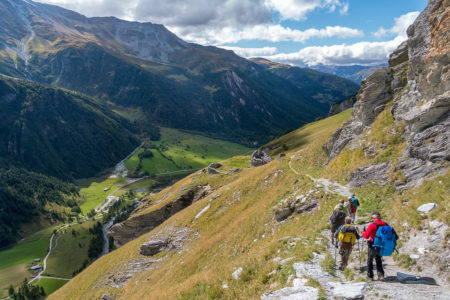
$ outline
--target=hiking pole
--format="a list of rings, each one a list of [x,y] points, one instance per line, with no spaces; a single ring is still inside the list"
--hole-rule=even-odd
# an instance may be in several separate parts
[[[359,255],[360,267],[362,263],[361,258],[361,252],[359,238],[358,241],[358,245]]]
[[[334,256],[335,268],[336,266],[336,257],[337,249],[336,245],[333,245],[335,249],[335,253],[333,254],[335,254]]]

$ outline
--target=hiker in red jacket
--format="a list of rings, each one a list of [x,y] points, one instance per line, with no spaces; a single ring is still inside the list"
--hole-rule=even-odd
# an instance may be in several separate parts
[[[372,214],[372,218],[373,222],[366,228],[362,234],[363,238],[367,240],[368,247],[367,270],[367,276],[369,280],[373,280],[374,275],[373,272],[373,259],[375,259],[377,272],[378,280],[384,280],[384,272],[382,264],[381,256],[377,254],[376,250],[373,246],[374,239],[378,228],[377,225],[381,226],[385,226],[387,224],[381,220],[381,216],[379,212],[375,211]]]

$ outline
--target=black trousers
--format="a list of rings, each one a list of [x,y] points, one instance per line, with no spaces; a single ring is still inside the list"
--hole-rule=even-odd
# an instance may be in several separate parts
[[[383,275],[384,277],[384,271],[383,269],[381,256],[379,256],[376,252],[375,248],[373,246],[373,242],[368,242],[368,249],[367,270],[367,276],[371,278],[375,277],[374,276],[373,269],[373,261],[375,258],[377,273],[377,275]]]

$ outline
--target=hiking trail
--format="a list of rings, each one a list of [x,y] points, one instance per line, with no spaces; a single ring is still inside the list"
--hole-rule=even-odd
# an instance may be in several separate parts
[[[337,298],[350,299],[393,299],[398,300],[425,299],[442,300],[450,299],[450,288],[444,278],[433,278],[432,272],[420,272],[423,276],[416,276],[416,272],[408,271],[401,267],[390,257],[382,257],[385,274],[385,280],[366,282],[367,260],[367,244],[362,237],[354,246],[347,267],[348,271],[341,271],[336,268],[340,259],[338,250],[329,242],[330,230],[326,229],[316,240],[319,242],[324,239],[328,241],[326,251],[334,258],[336,253],[336,264],[333,274],[324,271],[320,265],[326,253],[319,254],[315,252],[313,259],[308,262],[295,262],[293,266],[295,273],[295,277],[292,281],[292,286],[286,287],[276,291],[269,291],[262,295],[261,300],[290,299],[315,299],[319,297],[318,290],[306,284],[309,277],[318,281],[323,288],[327,297],[331,299]],[[344,197],[351,195],[349,187],[336,183],[324,178],[317,179],[307,174],[301,174],[293,168],[291,162],[297,156],[293,155],[289,161],[289,167],[296,175],[305,176],[324,186],[326,191],[339,194]],[[409,280],[400,281],[399,273],[410,276]],[[355,225],[361,233],[364,226],[367,228],[368,224]]]

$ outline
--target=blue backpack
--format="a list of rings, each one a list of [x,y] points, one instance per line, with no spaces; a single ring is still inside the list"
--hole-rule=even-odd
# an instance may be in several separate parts
[[[390,256],[396,248],[396,241],[398,238],[396,233],[392,227],[388,225],[383,226],[377,225],[379,224],[373,223],[377,226],[377,230],[373,245],[380,256]]]

